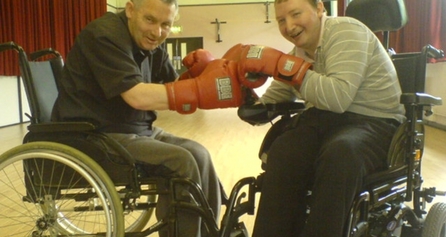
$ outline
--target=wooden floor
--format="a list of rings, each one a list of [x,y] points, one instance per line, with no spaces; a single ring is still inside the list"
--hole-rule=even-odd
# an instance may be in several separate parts
[[[226,110],[198,111],[191,115],[182,115],[169,111],[163,111],[159,113],[159,117],[155,125],[162,127],[167,131],[177,135],[193,139],[203,144],[209,150],[212,155],[214,164],[227,193],[229,193],[233,185],[241,178],[249,176],[257,176],[261,171],[260,166],[260,162],[257,155],[259,147],[263,138],[270,126],[269,124],[255,127],[248,124],[240,120],[235,109],[224,109]],[[423,174],[425,181],[425,186],[434,186],[442,190],[446,190],[446,132],[427,126],[423,167]],[[0,154],[13,147],[21,144],[21,140],[26,132],[26,128],[27,124],[23,124],[0,128]],[[250,232],[252,228],[253,216],[247,216],[242,218],[247,225]],[[446,198],[438,198],[434,201],[446,201]]]

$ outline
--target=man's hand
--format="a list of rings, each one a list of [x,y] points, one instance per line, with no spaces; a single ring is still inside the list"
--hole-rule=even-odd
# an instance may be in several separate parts
[[[299,88],[302,84],[305,75],[307,71],[311,66],[311,64],[300,58],[287,54],[275,49],[265,46],[251,45],[244,48],[238,63],[239,77],[240,81],[244,79],[248,73],[262,73],[274,77],[274,79],[279,80]]]
[[[185,67],[189,69],[180,75],[178,80],[182,80],[187,79],[194,78],[200,75],[206,67],[214,58],[210,52],[206,50],[202,49],[198,49],[198,50],[193,51],[188,54],[183,58],[182,62]]]
[[[242,93],[242,89],[237,78],[237,63],[223,59],[218,59],[209,63],[202,73],[198,77],[191,79],[183,80],[165,84],[167,90],[169,106],[169,110],[174,110],[182,114],[186,114],[193,113],[197,108],[206,109],[237,107],[243,103]]]

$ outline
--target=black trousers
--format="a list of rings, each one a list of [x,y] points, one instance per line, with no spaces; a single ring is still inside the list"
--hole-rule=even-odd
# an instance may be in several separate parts
[[[269,151],[264,180],[262,187],[260,201],[254,228],[253,237],[295,236],[304,237],[342,237],[350,208],[354,198],[360,192],[364,176],[386,167],[386,157],[392,137],[398,125],[395,120],[369,117],[347,112],[342,114],[312,108],[300,115],[297,124],[282,134],[273,142]],[[310,214],[306,216],[307,194],[308,189],[312,190],[310,206]]]

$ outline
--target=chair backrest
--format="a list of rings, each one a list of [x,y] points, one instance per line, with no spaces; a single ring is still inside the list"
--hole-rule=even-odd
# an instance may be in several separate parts
[[[406,8],[403,0],[354,0],[349,3],[346,9],[345,15],[357,19],[366,25],[370,29],[374,32],[383,32],[384,35],[383,40],[383,44],[386,49],[389,49],[389,31],[395,31],[403,27],[407,23],[408,19]]]
[[[430,45],[425,45],[420,52],[418,52],[395,54],[391,56],[393,62],[396,70],[401,88],[403,94],[408,94],[425,93],[426,65],[429,58],[439,58],[444,57],[444,51],[436,49]],[[421,155],[423,153],[424,133],[424,128],[422,125],[423,113],[425,110],[423,106],[413,107],[409,104],[402,102],[405,105],[407,121],[400,126],[393,138],[388,155],[387,160],[389,167],[397,167],[407,163],[406,154],[412,152],[406,150],[408,144],[414,144],[414,141],[405,141],[405,139],[413,139],[418,141],[419,147],[416,148]],[[412,132],[411,136],[408,136],[407,131],[413,130],[414,128],[416,132]]]
[[[435,48],[430,45],[424,46],[420,52],[403,53],[391,55],[392,60],[396,70],[401,88],[403,93],[424,93],[425,91],[426,67],[427,63],[430,58],[438,59],[444,57],[444,52]],[[422,119],[423,114],[421,108],[417,115],[418,119]],[[406,107],[406,113],[409,111]],[[409,113],[405,115],[410,116]]]
[[[411,53],[403,53],[391,55],[392,60],[396,70],[399,80],[402,92],[406,93],[425,92],[425,82],[426,66],[427,60],[426,55],[422,52],[413,52]]]
[[[24,83],[25,90],[32,116],[27,115],[30,117],[32,123],[36,123],[38,120],[38,116],[36,116],[40,114],[40,109],[37,98],[36,92],[34,89],[32,75],[30,67],[28,61],[27,55],[23,48],[14,42],[9,42],[0,44],[0,51],[15,50],[18,54],[18,58],[20,71],[20,75]]]
[[[32,114],[36,123],[51,122],[51,113],[58,94],[58,83],[62,74],[63,64],[62,56],[56,51],[50,48],[42,50],[29,54],[32,61],[28,61],[31,77],[28,83],[32,82],[34,92],[37,100],[37,104],[39,108],[35,114]],[[37,61],[40,59],[45,59],[42,61]]]
[[[18,52],[20,72],[25,89],[31,113],[31,115],[27,115],[30,119],[32,124],[50,122],[52,108],[57,97],[58,91],[56,83],[57,78],[60,77],[63,65],[63,61],[61,56],[56,50],[48,49],[36,52],[33,56],[35,60],[45,58],[43,61],[29,61],[26,53],[21,46],[18,45],[13,42],[11,42],[2,45],[7,45],[10,49],[14,49]]]
[[[360,21],[370,28],[373,32],[386,31],[395,31],[403,27],[407,23],[408,19],[406,10],[404,0],[354,0],[349,3],[346,9],[345,15],[358,19]]]

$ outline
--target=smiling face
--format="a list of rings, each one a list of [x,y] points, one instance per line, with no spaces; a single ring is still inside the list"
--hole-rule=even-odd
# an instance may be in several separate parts
[[[152,50],[158,47],[166,39],[169,34],[177,13],[177,6],[173,3],[166,3],[161,0],[134,0],[127,2],[125,10],[128,21],[129,30],[132,37],[138,46],[140,48],[144,50]]]
[[[324,5],[320,1],[315,4],[310,2],[315,0],[276,0],[275,5],[275,12],[280,32],[285,38],[296,46],[305,50],[308,54],[312,55],[317,47],[320,35],[321,19],[324,12]]]

